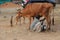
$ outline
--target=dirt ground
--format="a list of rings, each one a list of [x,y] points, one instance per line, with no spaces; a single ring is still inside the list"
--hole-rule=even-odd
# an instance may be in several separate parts
[[[47,32],[39,32],[41,33],[35,32],[30,32],[28,29],[29,23],[28,23],[29,21],[26,17],[25,24],[23,22],[23,18],[20,26],[19,22],[18,25],[15,25],[15,15],[17,14],[13,13],[14,14],[5,13],[1,13],[0,16],[0,40],[60,40],[60,4],[58,5],[57,5],[54,12],[55,14],[54,13],[55,17],[55,25],[53,26],[52,24],[51,31]],[[13,27],[10,26],[10,24],[11,14],[13,16]],[[52,30],[53,28],[53,32]]]

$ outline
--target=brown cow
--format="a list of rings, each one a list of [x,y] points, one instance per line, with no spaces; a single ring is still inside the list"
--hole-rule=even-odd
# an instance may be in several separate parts
[[[49,14],[53,8],[53,5],[50,3],[30,3],[32,4],[28,4],[23,10],[19,11],[22,16],[26,16],[29,15],[29,17],[39,15],[41,15],[45,17],[47,22],[47,29],[50,29],[51,19]],[[31,25],[31,22],[30,23]]]

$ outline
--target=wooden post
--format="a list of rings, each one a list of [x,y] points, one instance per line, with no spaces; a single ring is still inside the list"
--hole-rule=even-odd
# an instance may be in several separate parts
[[[12,28],[13,25],[13,16],[11,16],[10,24]]]

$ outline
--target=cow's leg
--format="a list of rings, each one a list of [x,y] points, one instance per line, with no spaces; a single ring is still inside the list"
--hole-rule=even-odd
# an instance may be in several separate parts
[[[25,25],[25,17],[22,18],[24,19],[23,22]]]
[[[20,20],[20,26],[21,24],[21,17],[19,18]]]
[[[16,24],[17,26],[18,18],[18,17],[16,17]]]
[[[47,29],[50,30],[51,23],[51,19],[49,13],[49,9],[51,8],[46,8],[43,12],[43,16],[45,16],[47,24]]]
[[[54,24],[54,8],[52,7],[50,7],[49,12],[50,14],[52,11],[52,20],[51,21],[53,26]]]
[[[46,18],[47,25],[46,29],[49,29],[50,30],[51,23],[51,19],[48,11],[46,11],[43,16]]]
[[[32,17],[34,21],[34,16],[32,16]]]
[[[53,10],[53,15],[52,13],[53,16],[52,21],[52,25],[54,25],[54,8]]]
[[[51,19],[49,14],[48,16],[48,26],[49,24],[48,30],[52,29],[51,28]]]
[[[50,30],[51,23],[51,19],[49,15],[48,15],[44,18],[46,18],[47,24],[47,29]]]
[[[29,28],[30,30],[31,21],[31,17],[29,17]]]

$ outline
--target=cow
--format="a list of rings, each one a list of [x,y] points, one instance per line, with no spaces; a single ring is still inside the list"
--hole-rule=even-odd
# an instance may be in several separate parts
[[[27,6],[22,10],[18,12],[22,15],[19,16],[29,16],[30,17],[30,21],[32,16],[41,15],[45,17],[47,22],[47,30],[50,29],[51,23],[51,21],[50,14],[49,14],[53,8],[53,5],[50,3],[29,3],[31,4],[27,4]],[[30,22],[29,26],[31,24],[31,20]],[[19,14],[18,13],[18,15],[19,15]]]

